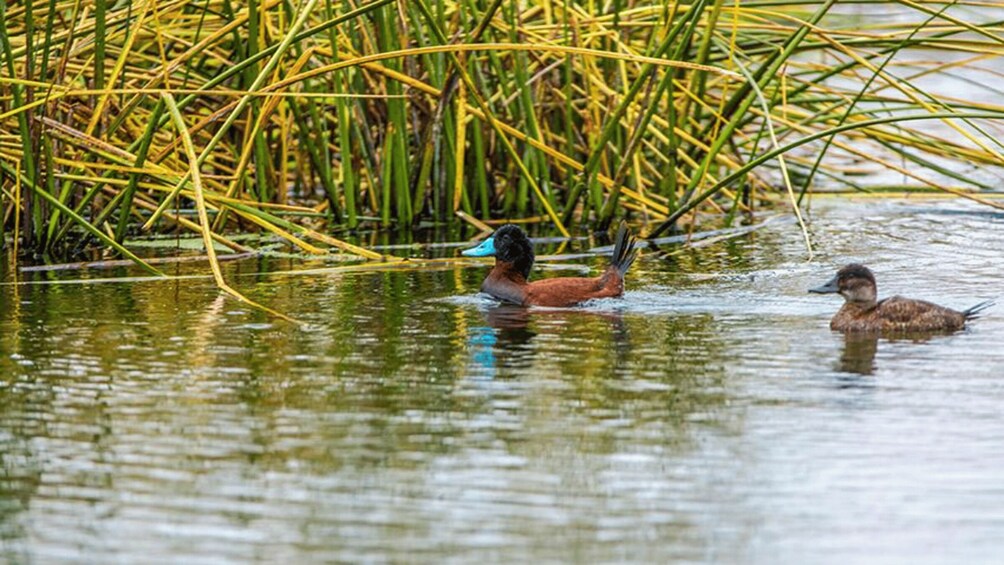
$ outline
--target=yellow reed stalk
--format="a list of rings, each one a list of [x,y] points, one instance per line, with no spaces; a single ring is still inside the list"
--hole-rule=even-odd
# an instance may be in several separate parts
[[[133,44],[138,36],[147,16],[148,8],[150,0],[142,4],[138,11],[139,15],[136,20],[130,33],[128,34],[126,42],[122,49],[111,74],[108,78],[108,84],[114,84],[122,71]],[[107,103],[109,95],[106,93],[100,97],[96,106],[93,111],[91,119],[84,133],[88,135],[92,135],[101,119],[105,106]]]
[[[268,61],[251,84],[249,90],[254,91],[260,90],[267,79],[292,43],[295,36],[305,23],[310,13],[318,0],[305,0],[294,22]],[[208,159],[216,145],[220,142],[227,131],[251,101],[251,96],[242,96],[224,122],[217,130],[199,156],[196,166],[200,166]],[[144,226],[144,229],[149,229],[157,219],[170,205],[173,200],[180,192],[184,182],[180,182],[164,200]],[[278,88],[269,88],[269,92]]]
[[[624,60],[663,67],[671,67],[722,74],[739,79],[738,73],[717,67],[686,62],[610,52],[584,48],[542,44],[491,43],[478,44],[453,44],[404,49],[351,58],[315,68],[303,73],[289,77],[266,87],[264,91],[280,90],[295,82],[299,82],[344,68],[396,58],[438,53],[455,53],[490,50],[499,51],[516,51],[549,52],[565,55],[570,54]]]
[[[270,93],[253,127],[247,130],[246,140],[252,139],[264,128],[265,124],[277,107],[281,98]],[[227,197],[233,196],[244,176],[244,173],[253,154],[253,143],[245,143],[236,169],[238,173],[228,187],[225,193]],[[289,74],[297,74],[313,55],[314,51],[312,48],[307,50],[296,60]]]
[[[457,107],[456,114],[456,137],[454,187],[454,194],[453,209],[455,212],[459,210],[463,194],[462,187],[464,178],[466,133],[467,128],[466,121],[466,86],[462,81],[458,86],[456,102]]]
[[[14,198],[14,232],[13,255],[15,262],[18,256],[20,235],[20,227],[21,207],[20,203],[21,195],[21,160],[15,161],[15,169],[16,173],[15,177]]]
[[[183,146],[189,163],[191,178],[195,195],[195,201],[206,251],[216,284],[222,290],[240,301],[287,321],[298,323],[298,321],[286,315],[257,303],[251,300],[227,284],[223,276],[216,254],[203,192],[201,174],[198,167],[197,156],[189,133],[172,95],[165,92],[164,97],[165,104],[175,123],[176,128],[183,139]]]

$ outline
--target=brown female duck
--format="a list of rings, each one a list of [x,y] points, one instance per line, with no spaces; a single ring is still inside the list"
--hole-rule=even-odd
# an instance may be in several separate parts
[[[895,296],[878,301],[875,277],[869,269],[860,264],[850,264],[839,270],[835,277],[822,286],[808,290],[813,293],[838,293],[846,299],[844,305],[831,320],[830,326],[832,330],[847,332],[924,332],[953,331],[962,329],[967,321],[976,318],[979,312],[992,305],[992,301],[983,302],[963,311],[957,311],[928,302]]]
[[[521,229],[509,223],[501,228],[477,247],[463,251],[462,255],[475,257],[490,256],[496,257],[495,265],[482,284],[481,291],[499,300],[525,306],[569,307],[591,299],[623,296],[624,276],[636,256],[635,241],[624,224],[619,227],[610,264],[600,276],[592,278],[578,277],[561,277],[528,282],[529,275],[535,259],[531,243]]]

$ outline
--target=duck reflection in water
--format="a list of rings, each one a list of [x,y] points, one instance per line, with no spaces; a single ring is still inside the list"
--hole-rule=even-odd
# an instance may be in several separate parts
[[[591,322],[609,322],[612,332],[613,348],[619,360],[626,358],[630,345],[628,333],[621,313],[614,311],[562,310],[531,309],[511,304],[501,303],[481,310],[486,326],[471,326],[467,342],[476,374],[485,378],[495,378],[499,369],[506,369],[514,374],[531,366],[536,356],[537,351],[532,342],[540,333],[548,334],[547,328],[554,328],[554,333],[559,333],[558,327],[582,327]]]
[[[844,345],[837,369],[842,372],[851,373],[866,376],[872,375],[876,369],[875,358],[878,347],[878,336],[870,334],[848,333],[844,335]]]
[[[917,344],[924,343],[936,338],[953,335],[954,331],[942,331],[869,333],[865,332],[844,332],[844,344],[837,370],[844,372],[862,375],[871,375],[878,369],[875,360],[878,349],[879,339],[888,344],[906,341]]]

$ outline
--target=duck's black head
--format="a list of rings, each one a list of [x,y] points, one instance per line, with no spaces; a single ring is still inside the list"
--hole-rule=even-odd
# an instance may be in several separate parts
[[[869,303],[875,303],[877,295],[877,287],[874,275],[867,267],[859,264],[850,264],[840,269],[832,279],[822,286],[808,290],[814,293],[840,293],[848,302]]]
[[[527,279],[535,259],[531,242],[520,228],[512,224],[507,224],[500,228],[489,238],[476,247],[461,253],[466,256],[495,256],[498,262],[505,262],[510,264]]]

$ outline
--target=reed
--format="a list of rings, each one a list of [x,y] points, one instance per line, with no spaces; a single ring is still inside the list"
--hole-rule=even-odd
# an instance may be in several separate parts
[[[459,223],[465,218],[541,218],[562,233],[574,228],[604,228],[620,217],[635,218],[654,236],[698,222],[728,224],[762,206],[801,206],[813,190],[867,189],[896,176],[908,190],[935,190],[1000,206],[983,196],[997,189],[992,174],[1004,171],[1004,146],[999,142],[1004,108],[994,102],[1004,47],[1004,11],[984,2],[873,1],[699,0],[688,2],[588,2],[456,0],[146,1],[0,0],[0,216],[4,243],[35,257],[67,258],[90,246],[113,251],[157,273],[129,251],[130,240],[152,232],[188,230],[232,249],[247,250],[227,237],[233,231],[266,230],[305,254],[338,252],[394,260],[345,242],[343,234],[367,225],[406,230],[420,222]],[[974,85],[953,95],[929,90],[941,76]],[[894,21],[867,15],[891,9],[900,14]]]

